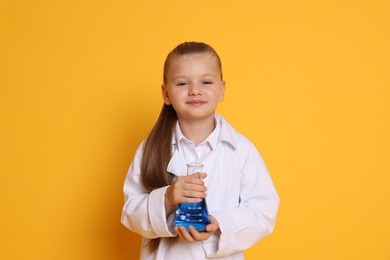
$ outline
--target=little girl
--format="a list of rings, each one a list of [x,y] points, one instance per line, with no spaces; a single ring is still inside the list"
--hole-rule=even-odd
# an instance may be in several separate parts
[[[180,259],[244,259],[244,250],[250,247],[273,231],[278,210],[279,198],[263,160],[252,143],[242,135],[237,132],[220,116],[215,114],[216,106],[224,100],[225,84],[222,75],[222,68],[220,58],[213,48],[206,44],[197,42],[186,42],[179,45],[169,53],[165,61],[162,93],[164,104],[159,117],[149,136],[140,146],[129,169],[124,185],[125,203],[122,214],[122,222],[126,227],[142,236],[141,259],[164,259],[169,260]],[[174,226],[175,210],[181,203],[199,203],[203,198],[207,199],[210,223],[204,232],[199,232],[191,226],[188,231],[183,227]],[[204,165],[203,172],[187,176],[186,171],[186,163],[199,162]]]

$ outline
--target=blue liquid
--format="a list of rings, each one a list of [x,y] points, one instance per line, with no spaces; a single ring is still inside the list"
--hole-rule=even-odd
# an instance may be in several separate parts
[[[192,226],[199,232],[205,231],[207,225],[210,223],[208,214],[207,205],[204,198],[201,202],[197,203],[190,203],[180,204],[176,211],[175,221],[174,222],[177,227],[183,226],[189,233],[189,226]]]

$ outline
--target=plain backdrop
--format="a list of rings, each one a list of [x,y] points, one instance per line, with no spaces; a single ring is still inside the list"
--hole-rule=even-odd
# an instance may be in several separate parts
[[[389,77],[390,65],[390,2],[385,0],[291,1],[286,0],[266,1],[251,0],[243,1],[130,1],[118,0],[38,1],[0,0],[0,208],[0,259],[135,259],[139,257],[140,237],[124,228],[120,222],[123,199],[122,189],[125,176],[139,143],[146,137],[158,116],[162,103],[161,90],[163,62],[168,52],[182,41],[201,41],[211,44],[221,56],[226,87],[226,99],[217,109],[234,127],[254,143],[265,160],[281,199],[279,215],[274,233],[245,252],[247,259],[288,260],[369,259],[390,260],[390,81]]]

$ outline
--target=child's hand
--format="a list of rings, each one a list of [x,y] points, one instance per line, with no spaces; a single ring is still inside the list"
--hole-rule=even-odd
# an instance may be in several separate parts
[[[200,241],[205,241],[219,229],[219,224],[217,220],[214,217],[210,216],[210,224],[206,226],[206,231],[204,232],[199,232],[192,226],[188,227],[190,228],[190,234],[183,226],[174,228],[180,238],[187,241],[191,242]]]
[[[196,203],[201,202],[202,198],[206,198],[206,191],[208,189],[204,186],[204,182],[202,179],[208,175],[205,173],[196,173],[189,176],[182,176],[177,178],[172,185],[170,185],[166,191],[165,196],[165,206],[167,214],[173,210],[178,204],[185,203]]]

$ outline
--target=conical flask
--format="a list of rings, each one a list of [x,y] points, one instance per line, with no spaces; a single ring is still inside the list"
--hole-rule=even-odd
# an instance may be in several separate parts
[[[175,222],[175,226],[179,227],[184,226],[188,232],[189,230],[189,226],[192,226],[199,232],[205,231],[206,226],[210,223],[209,220],[208,211],[206,201],[203,197],[202,202],[196,203],[186,203],[180,204],[176,210]],[[198,172],[202,172],[203,168],[203,164],[199,163],[188,163],[187,166],[187,176]]]

